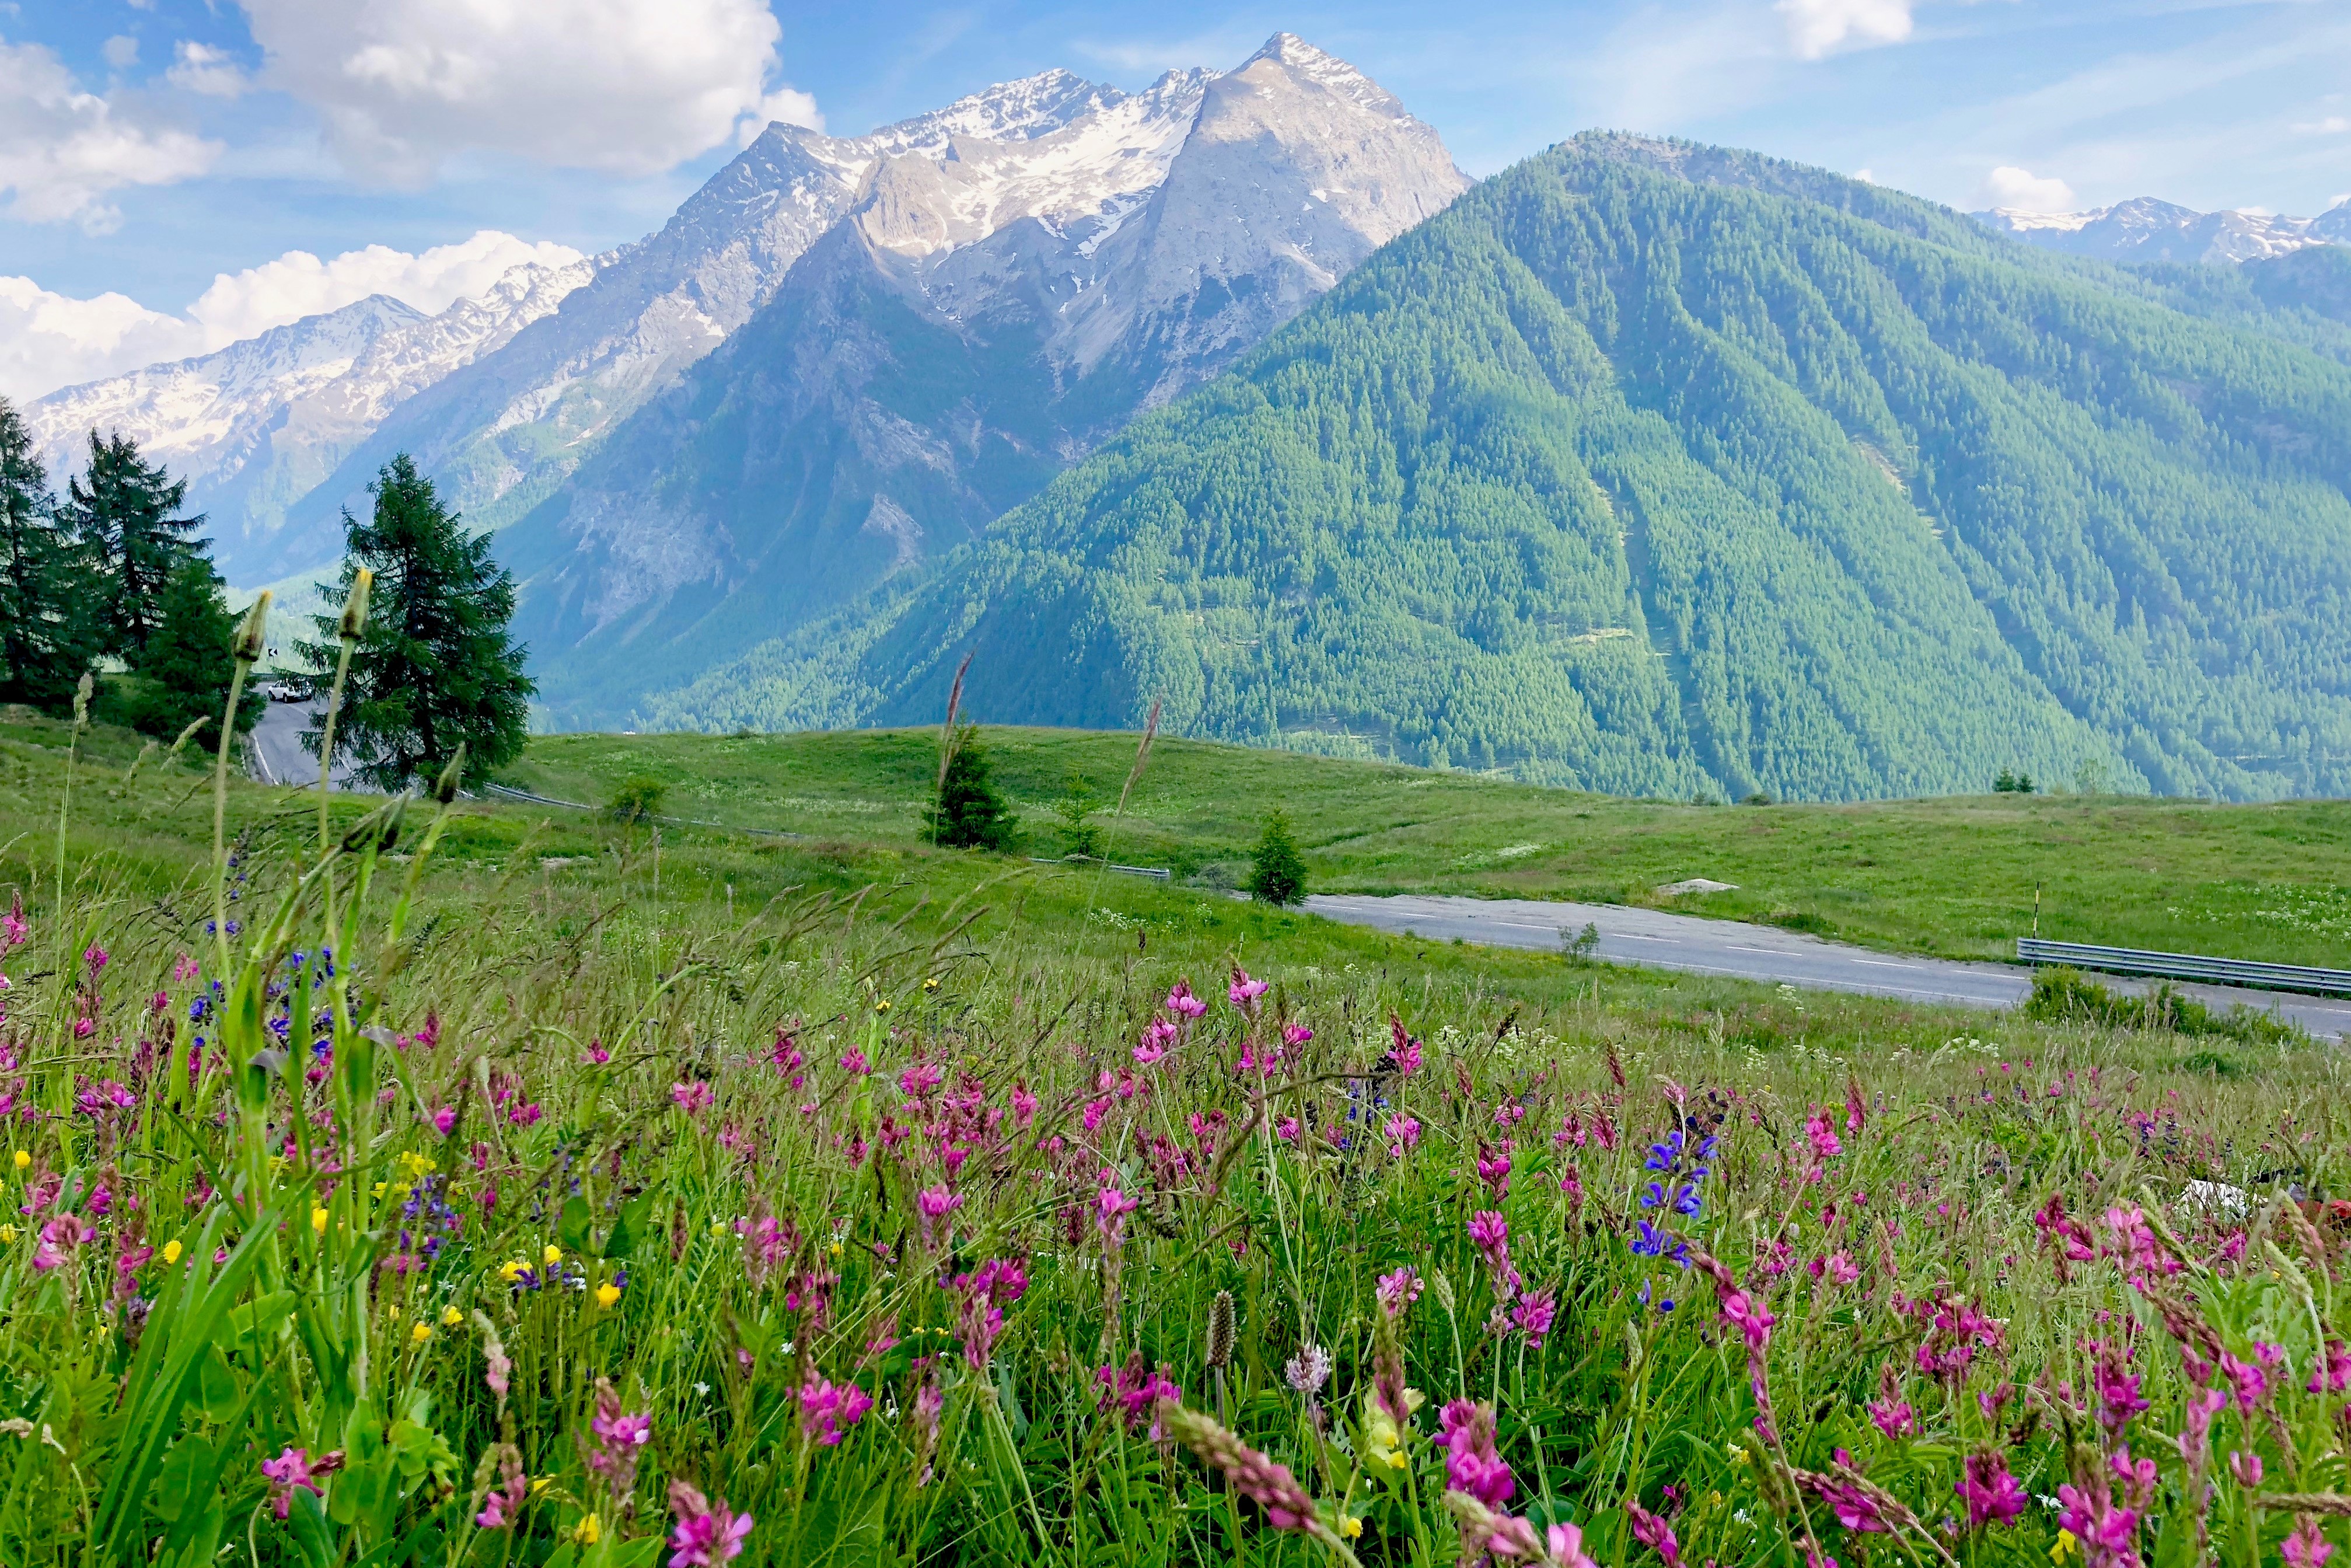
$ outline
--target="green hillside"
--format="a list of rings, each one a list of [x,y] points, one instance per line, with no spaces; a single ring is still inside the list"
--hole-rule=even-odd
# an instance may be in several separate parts
[[[1479,777],[1161,737],[1122,819],[1111,812],[1134,758],[1134,734],[988,728],[983,737],[996,779],[1021,815],[1027,854],[1059,855],[1067,842],[1055,803],[1083,788],[1114,860],[1167,868],[1199,886],[1237,884],[1266,808],[1279,802],[1292,817],[1318,891],[1434,892],[1646,904],[1717,916],[1764,920],[1872,945],[1957,956],[2012,958],[2014,936],[2031,928],[2036,886],[2043,891],[2042,933],[2052,937],[2351,967],[2351,803],[2318,801],[2234,806],[2133,797],[1978,795],[1926,800],[1728,808],[1604,798]],[[534,737],[509,781],[554,798],[600,805],[623,779],[650,775],[668,784],[664,811],[676,818],[806,834],[815,845],[914,849],[938,762],[936,728],[730,737],[571,735]],[[1696,876],[1739,884],[1732,893],[1668,900],[1656,887]]]
[[[977,648],[971,701],[989,721],[1129,727],[1159,696],[1176,732],[1342,755],[1485,768],[1607,792],[1831,799],[1977,789],[2001,766],[2163,793],[2270,798],[2351,789],[2351,369],[2252,327],[2187,313],[1999,238],[1931,204],[1753,155],[1588,135],[1500,174],[1385,249],[1228,376],[1138,424],[927,576],[900,579],[858,610],[760,649],[665,698],[653,721],[713,728],[910,722],[936,715],[956,660]]]

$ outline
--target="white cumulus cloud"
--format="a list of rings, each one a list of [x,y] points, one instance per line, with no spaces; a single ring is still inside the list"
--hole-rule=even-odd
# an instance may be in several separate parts
[[[182,315],[157,312],[118,292],[81,299],[41,288],[31,278],[0,277],[0,395],[21,400],[163,361],[205,353],[294,320],[341,308],[375,294],[389,295],[429,314],[484,292],[511,267],[527,263],[560,267],[580,258],[569,246],[485,230],[462,242],[409,254],[378,244],[325,259],[298,250],[235,274],[220,274]]]
[[[233,274],[220,274],[186,311],[204,329],[207,348],[218,348],[304,317],[332,310],[375,294],[389,295],[430,314],[482,293],[511,267],[529,262],[556,267],[580,259],[580,252],[553,242],[527,242],[499,231],[482,230],[465,241],[411,254],[377,244],[324,260],[306,251],[291,251],[270,262]]]
[[[204,330],[193,322],[151,310],[124,295],[111,292],[78,299],[40,288],[30,277],[0,276],[0,396],[26,400],[55,389],[201,351]]]
[[[1803,59],[1820,59],[1841,49],[1901,42],[1913,31],[1912,0],[1778,0],[1775,8],[1785,20],[1793,51]]]
[[[549,164],[641,175],[658,172],[735,139],[742,123],[789,99],[787,118],[813,119],[814,106],[804,95],[773,88],[780,28],[766,0],[392,0],[329,4],[310,0],[239,0],[265,57],[264,82],[288,91],[321,114],[330,144],[349,169],[369,178],[414,184],[428,180],[446,158],[470,150],[496,151]]]
[[[2075,210],[2076,195],[2064,179],[2036,176],[2025,169],[2011,166],[1995,167],[1985,179],[1982,189],[1990,206],[2039,214],[2063,213]]]
[[[172,85],[200,95],[235,99],[251,88],[250,78],[225,51],[184,38],[175,45],[175,62],[165,73],[165,79]]]
[[[5,193],[7,215],[34,222],[73,221],[94,232],[106,232],[120,224],[120,214],[106,199],[109,193],[129,185],[172,183],[205,172],[222,151],[219,144],[169,125],[144,123],[113,97],[86,91],[53,52],[41,45],[16,45],[0,38],[0,193]]]

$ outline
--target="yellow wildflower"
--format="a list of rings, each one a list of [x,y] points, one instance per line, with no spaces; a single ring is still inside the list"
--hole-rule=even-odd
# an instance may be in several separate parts
[[[327,1228],[329,1218],[329,1211],[324,1207],[314,1207],[310,1215],[311,1228],[316,1235],[323,1236]]]
[[[27,1151],[20,1148],[14,1152],[13,1159],[16,1168],[21,1171],[28,1167],[31,1163],[31,1156]]]
[[[553,1478],[549,1476],[541,1476],[533,1479],[530,1484],[531,1494],[535,1496],[544,1492],[552,1483]]]
[[[453,1328],[459,1326],[464,1321],[463,1313],[453,1305],[444,1308],[440,1319],[444,1326]]]
[[[543,1261],[549,1266],[559,1263],[563,1257],[562,1249],[550,1243],[543,1250]]]
[[[503,1280],[509,1283],[515,1283],[529,1266],[521,1260],[511,1260],[501,1267],[500,1273]]]
[[[936,977],[925,978],[923,984],[923,989],[927,992],[934,992],[939,988],[940,982]]]
[[[1340,1528],[1343,1533],[1350,1539],[1359,1538],[1363,1531],[1363,1521],[1357,1517],[1343,1513],[1340,1519]]]
[[[162,1254],[167,1266],[175,1264],[183,1252],[183,1243],[176,1238],[166,1242],[162,1250]]]
[[[1365,1429],[1372,1458],[1398,1470],[1407,1468],[1407,1460],[1403,1451],[1404,1437],[1409,1427],[1400,1427],[1379,1402],[1374,1393],[1367,1392],[1365,1401]],[[1405,1389],[1406,1416],[1425,1402],[1424,1396],[1416,1390]]]
[[[2069,1556],[2077,1556],[2081,1553],[2077,1539],[2069,1530],[2060,1529],[2056,1542],[2050,1551],[2049,1555],[2053,1563],[2063,1563]]]
[[[0,1244],[13,1243],[19,1233],[17,1228],[12,1224],[0,1225]]]
[[[600,1306],[609,1310],[618,1302],[622,1294],[620,1287],[609,1281],[599,1286],[594,1294]]]
[[[876,1001],[874,1009],[877,1014],[885,1014],[892,1009],[893,1004],[889,998],[882,998]]]
[[[580,1545],[594,1545],[600,1538],[601,1529],[599,1516],[590,1512],[583,1518],[574,1532],[574,1538]]]
[[[430,1325],[420,1321],[414,1323],[411,1331],[411,1338],[413,1343],[421,1345],[429,1341],[433,1336],[434,1331]]]

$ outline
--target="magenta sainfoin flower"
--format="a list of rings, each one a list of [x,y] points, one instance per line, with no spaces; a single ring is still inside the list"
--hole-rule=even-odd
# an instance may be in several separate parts
[[[708,1082],[696,1080],[674,1083],[671,1090],[671,1097],[674,1103],[690,1115],[699,1117],[714,1102],[714,1092]]]
[[[1524,1338],[1529,1349],[1540,1349],[1553,1324],[1556,1310],[1555,1292],[1547,1289],[1523,1297],[1511,1311],[1510,1321]]]
[[[306,1490],[316,1496],[324,1496],[315,1479],[342,1468],[344,1455],[339,1449],[313,1461],[306,1449],[288,1446],[275,1459],[264,1460],[260,1468],[271,1489],[271,1504],[276,1517],[282,1521],[289,1517],[293,1495],[298,1490]]]
[[[1250,977],[1245,971],[1236,967],[1232,972],[1231,981],[1228,987],[1228,998],[1232,1004],[1253,1015],[1259,1000],[1269,988],[1269,982]]]
[[[1116,1407],[1130,1433],[1143,1431],[1146,1417],[1150,1417],[1150,1435],[1155,1441],[1166,1436],[1156,1413],[1162,1401],[1181,1402],[1181,1388],[1166,1375],[1171,1369],[1163,1364],[1155,1370],[1137,1350],[1122,1367],[1105,1364],[1098,1368],[1095,1379],[1101,1388],[1097,1409],[1106,1414]]]
[[[1127,1195],[1115,1184],[1120,1178],[1115,1169],[1104,1168],[1101,1174],[1101,1186],[1096,1201],[1095,1225],[1108,1249],[1114,1251],[1123,1245],[1124,1217],[1138,1207],[1138,1200]]]
[[[1669,1522],[1666,1518],[1645,1508],[1636,1501],[1628,1500],[1625,1506],[1635,1539],[1655,1550],[1668,1568],[1677,1568],[1680,1561],[1678,1542]]]
[[[2224,1350],[2220,1356],[2220,1368],[2232,1385],[2237,1404],[2242,1413],[2250,1415],[2253,1409],[2266,1401],[2269,1392],[2269,1381],[2266,1369],[2258,1356],[2253,1363],[2241,1360]]]
[[[2140,1568],[2141,1560],[2136,1547],[2137,1515],[2133,1510],[2116,1504],[2105,1476],[2093,1475],[2085,1488],[2064,1483],[2057,1489],[2061,1506],[2059,1523],[2081,1542],[2085,1568]]]
[[[966,1361],[974,1370],[984,1370],[1004,1325],[1003,1309],[1020,1299],[1028,1285],[1025,1269],[1019,1260],[1003,1259],[987,1262],[975,1271],[954,1278],[950,1286],[958,1295],[958,1326]]]
[[[1867,1411],[1872,1423],[1886,1437],[1898,1440],[1915,1436],[1918,1430],[1913,1406],[1907,1400],[1900,1400],[1889,1395],[1868,1404]]]
[[[1420,1123],[1415,1118],[1399,1113],[1386,1117],[1382,1129],[1383,1134],[1389,1139],[1389,1152],[1392,1157],[1400,1159],[1416,1145],[1422,1131]]]
[[[2097,1345],[2097,1388],[2100,1400],[2099,1422],[2109,1433],[2119,1434],[2135,1416],[2150,1408],[2148,1401],[2140,1393],[2141,1377],[2129,1370],[2128,1351],[2116,1343],[2102,1343]]]
[[[1505,1139],[1497,1150],[1481,1145],[1476,1162],[1476,1168],[1479,1178],[1489,1190],[1493,1201],[1499,1202],[1508,1198],[1509,1179],[1512,1167],[1510,1156],[1513,1145]]]
[[[1393,1044],[1386,1056],[1394,1062],[1399,1076],[1409,1076],[1419,1069],[1423,1061],[1421,1042],[1407,1032],[1396,1015],[1392,1014],[1391,1022]]]
[[[1814,1109],[1808,1117],[1805,1125],[1806,1133],[1815,1161],[1823,1161],[1842,1155],[1844,1150],[1835,1130],[1830,1112],[1824,1109]]]
[[[650,1415],[626,1413],[618,1392],[609,1379],[600,1377],[596,1385],[596,1403],[588,1435],[578,1441],[587,1469],[605,1481],[615,1497],[625,1498],[632,1491],[640,1454],[650,1440],[652,1426]]]
[[[1414,1269],[1406,1266],[1379,1277],[1375,1283],[1375,1297],[1382,1311],[1390,1318],[1398,1318],[1419,1296],[1424,1287],[1422,1281]]]
[[[964,1197],[943,1186],[922,1189],[916,1196],[916,1204],[924,1247],[928,1248],[935,1245],[935,1227],[937,1221],[946,1218],[964,1204]]]
[[[2283,1563],[2289,1568],[2323,1568],[2334,1553],[2334,1548],[2325,1541],[2318,1517],[2304,1514],[2282,1544]]]
[[[2009,1472],[2003,1457],[1995,1451],[1980,1451],[1968,1455],[1963,1463],[1963,1474],[1956,1489],[1965,1503],[1970,1529],[2014,1522],[2025,1507],[2026,1496],[2014,1477]]]
[[[715,1568],[739,1556],[755,1521],[749,1514],[735,1515],[723,1500],[714,1506],[698,1490],[684,1480],[672,1479],[669,1489],[670,1506],[675,1519],[669,1543],[674,1552],[669,1561],[670,1568]]]
[[[1165,998],[1163,1005],[1166,1010],[1187,1019],[1196,1019],[1205,1015],[1207,1005],[1193,993],[1187,980],[1179,979]]]
[[[1242,1442],[1237,1436],[1208,1416],[1189,1410],[1171,1400],[1159,1406],[1159,1421],[1165,1430],[1192,1448],[1203,1460],[1221,1471],[1233,1490],[1259,1503],[1269,1525],[1277,1530],[1307,1533],[1332,1546],[1344,1544],[1319,1518],[1311,1500],[1287,1468]]]
[[[96,1238],[97,1230],[71,1213],[60,1213],[46,1223],[41,1228],[32,1264],[37,1271],[46,1271],[58,1268],[76,1248]]]
[[[1447,1456],[1446,1463],[1448,1488],[1473,1496],[1490,1508],[1499,1508],[1507,1502],[1516,1488],[1513,1475],[1498,1452],[1494,1410],[1489,1405],[1457,1398],[1447,1403],[1440,1413],[1440,1427]]]
[[[494,1444],[475,1479],[482,1489],[475,1499],[481,1505],[474,1522],[484,1530],[508,1529],[517,1523],[529,1499],[528,1486],[518,1448],[511,1443]],[[498,1468],[500,1486],[491,1488],[484,1479],[494,1460]]]
[[[838,1446],[847,1432],[872,1407],[872,1398],[855,1384],[835,1385],[810,1371],[800,1390],[800,1416],[804,1436],[823,1446]]]
[[[2341,1393],[2351,1387],[2351,1348],[2339,1339],[2326,1339],[2314,1363],[2305,1387],[2311,1394]]]
[[[1155,1019],[1144,1030],[1140,1041],[1133,1050],[1133,1058],[1138,1065],[1150,1066],[1163,1059],[1178,1040],[1180,1030],[1177,1025],[1168,1019]]]

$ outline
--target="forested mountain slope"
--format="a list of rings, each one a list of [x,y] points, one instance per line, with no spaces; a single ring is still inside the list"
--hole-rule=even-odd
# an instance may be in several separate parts
[[[956,659],[977,649],[967,703],[990,721],[1131,726],[1159,695],[1177,733],[1482,768],[1623,791],[1843,798],[1980,789],[1997,768],[2241,798],[2351,789],[2351,369],[2262,333],[2167,308],[1911,197],[1743,153],[1590,134],[1497,176],[1390,246],[1225,377],[1134,426],[935,570],[902,574],[855,612],[771,644],[665,699],[649,718],[715,727],[935,720]]]

